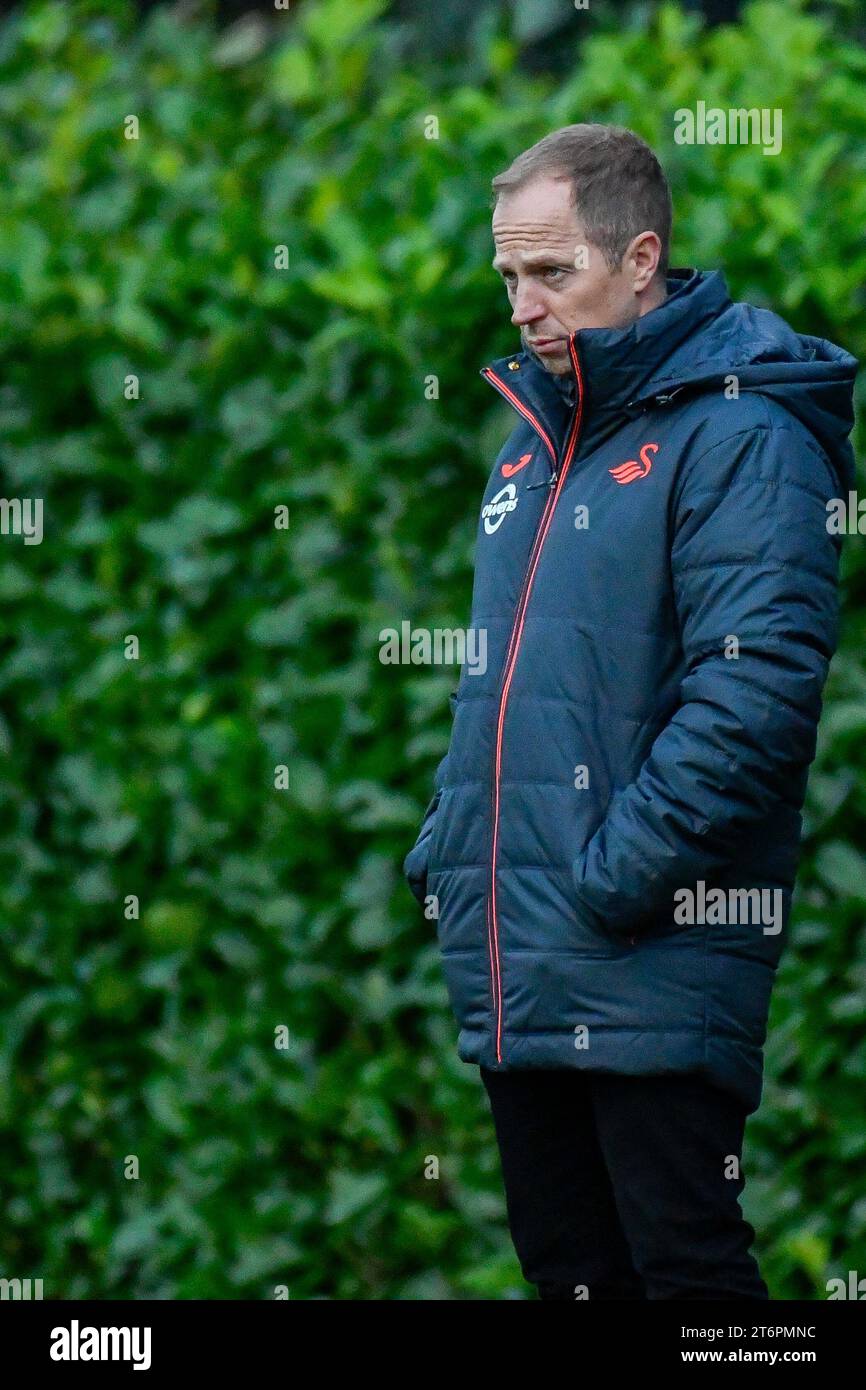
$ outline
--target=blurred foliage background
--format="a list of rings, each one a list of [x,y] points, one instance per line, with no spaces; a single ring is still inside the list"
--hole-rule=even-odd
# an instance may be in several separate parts
[[[695,6],[600,3],[562,18],[568,6],[481,3],[465,12],[446,64],[417,7],[380,0],[315,0],[228,17],[209,7],[81,3],[20,6],[0,26],[0,461],[3,497],[44,497],[44,543],[3,535],[0,574],[0,916],[0,1275],[44,1278],[46,1298],[269,1298],[284,1284],[293,1298],[438,1299],[531,1297],[510,1246],[493,1132],[476,1069],[459,1062],[434,937],[399,876],[447,742],[456,669],[384,666],[378,659],[381,628],[467,622],[477,499],[511,418],[477,371],[517,343],[504,294],[490,269],[489,178],[546,131],[582,118],[628,124],[655,146],[671,178],[676,213],[673,264],[723,268],[733,296],[777,309],[800,331],[827,336],[866,360],[866,59],[855,5],[765,1],[737,6],[735,23],[708,25]],[[774,1298],[824,1298],[828,1278],[866,1271],[866,765],[866,565],[860,536],[845,542],[843,642],[832,669],[810,794],[792,937],[773,1001],[763,1105],[747,1127],[745,1212],[759,1230],[756,1251]],[[674,145],[674,110],[696,103],[783,108],[784,150]]]

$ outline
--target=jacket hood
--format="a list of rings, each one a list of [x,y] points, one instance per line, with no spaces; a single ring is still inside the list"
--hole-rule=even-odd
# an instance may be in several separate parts
[[[777,313],[742,302],[731,302],[722,272],[675,267],[667,275],[668,297],[663,303],[624,328],[582,329],[572,334],[581,364],[585,396],[585,435],[605,436],[621,417],[691,392],[722,392],[733,374],[741,391],[757,391],[775,400],[805,425],[828,456],[843,488],[854,487],[854,458],[848,437],[853,425],[853,386],[859,362],[848,351],[824,339],[796,333]],[[512,359],[528,368],[527,384],[550,400],[552,394],[561,405],[564,384],[574,378],[553,378],[535,354],[525,350]]]

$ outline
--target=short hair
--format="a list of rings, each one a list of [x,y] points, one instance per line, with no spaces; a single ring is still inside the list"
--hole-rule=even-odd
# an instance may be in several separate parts
[[[619,268],[629,242],[642,231],[653,230],[659,237],[661,248],[655,279],[667,276],[672,219],[672,205],[669,185],[655,153],[640,137],[627,128],[611,124],[577,123],[555,130],[518,155],[507,169],[493,178],[491,207],[495,207],[501,194],[515,190],[544,175],[569,180],[572,191],[572,203],[590,242],[600,249],[611,272]]]

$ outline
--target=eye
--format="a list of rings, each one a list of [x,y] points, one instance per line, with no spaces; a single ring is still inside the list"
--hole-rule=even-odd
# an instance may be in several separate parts
[[[568,269],[554,266],[544,266],[539,269],[538,273],[545,278],[552,278],[555,283],[558,278],[568,274]],[[502,279],[506,285],[510,286],[517,278],[515,272],[511,271],[500,271]]]

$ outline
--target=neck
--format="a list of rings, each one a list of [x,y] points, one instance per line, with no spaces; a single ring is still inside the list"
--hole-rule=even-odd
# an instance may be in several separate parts
[[[652,285],[647,288],[645,300],[641,303],[637,317],[641,317],[652,310],[658,307],[665,302],[668,296],[665,282],[662,279],[654,289]]]

